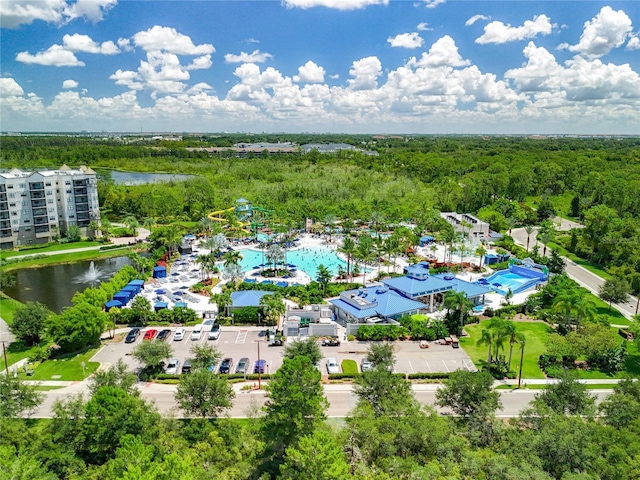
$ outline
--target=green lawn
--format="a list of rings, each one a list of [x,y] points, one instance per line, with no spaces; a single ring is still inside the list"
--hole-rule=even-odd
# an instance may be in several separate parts
[[[18,301],[9,297],[4,296],[4,293],[0,298],[0,317],[10,326],[13,322],[15,312],[22,304]]]
[[[94,372],[99,367],[99,362],[90,362],[89,359],[93,357],[100,347],[94,347],[78,354],[73,354],[61,357],[57,359],[45,361],[36,367],[34,374],[28,378],[25,373],[20,373],[19,377],[24,380],[51,380],[76,381],[83,380]],[[84,373],[81,363],[85,361],[85,368]],[[60,377],[54,378],[52,377],[60,375]]]
[[[29,357],[32,347],[26,347],[22,341],[16,341],[7,346],[6,347],[6,353],[7,359],[9,366],[10,366],[22,359]],[[0,370],[4,370],[5,368],[4,356],[0,353]]]
[[[36,267],[47,265],[69,263],[82,260],[91,260],[107,258],[124,255],[141,250],[141,247],[126,247],[104,251],[94,250],[55,255],[33,259],[29,259],[19,260],[2,266],[6,271],[10,271],[23,268]]]
[[[77,242],[55,245],[39,248],[33,248],[16,251],[5,251],[0,254],[0,258],[4,259],[24,255],[39,254],[51,252],[59,252],[64,253],[65,250],[97,246],[101,246],[102,242],[92,241],[81,241]]]
[[[539,356],[546,350],[544,345],[547,337],[553,331],[546,323],[538,322],[516,322],[517,327],[517,331],[523,333],[526,338],[526,343],[524,353],[523,378],[546,378],[538,365]],[[485,367],[488,354],[488,347],[484,345],[478,346],[477,341],[481,336],[485,321],[478,324],[464,326],[469,336],[461,337],[460,342],[461,346],[470,357],[477,367],[480,368]],[[512,365],[512,370],[517,372],[519,368],[520,350],[518,345],[514,345]],[[508,342],[501,353],[508,358],[509,350]]]
[[[614,388],[615,384],[588,384],[586,389],[593,390],[609,390]],[[529,384],[523,383],[521,388],[531,390],[541,390],[547,386],[543,384]],[[495,386],[495,390],[516,390],[518,385],[500,385],[496,387]]]
[[[359,372],[357,364],[355,360],[348,359],[344,359],[341,364],[342,368],[342,372],[345,373],[357,373]]]

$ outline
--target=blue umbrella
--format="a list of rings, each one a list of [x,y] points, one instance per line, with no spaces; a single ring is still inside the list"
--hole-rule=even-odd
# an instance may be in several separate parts
[[[162,289],[159,289],[155,290],[155,293],[160,294],[165,294],[166,292],[166,291]]]
[[[176,272],[171,274],[173,276],[179,276],[180,274]]]
[[[503,286],[499,283],[493,283],[493,286],[499,287]]]
[[[182,295],[185,293],[179,290],[172,293],[175,295]]]
[[[188,289],[189,287],[184,285],[178,288],[182,289]]]

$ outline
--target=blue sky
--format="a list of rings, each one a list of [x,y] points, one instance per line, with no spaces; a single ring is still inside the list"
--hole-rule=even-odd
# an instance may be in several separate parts
[[[233,132],[464,133],[535,133],[640,134],[640,2],[559,1],[327,0],[237,1],[0,0],[1,43],[0,110],[3,131],[118,131]]]

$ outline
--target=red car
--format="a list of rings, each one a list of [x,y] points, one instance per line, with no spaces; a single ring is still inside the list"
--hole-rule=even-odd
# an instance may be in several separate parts
[[[156,336],[158,332],[158,330],[154,329],[150,329],[146,331],[144,335],[143,340],[153,340]]]

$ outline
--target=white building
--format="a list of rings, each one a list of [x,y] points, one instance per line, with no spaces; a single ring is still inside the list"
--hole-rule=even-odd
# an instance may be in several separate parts
[[[71,225],[77,225],[83,234],[87,235],[87,228],[92,221],[100,222],[96,173],[90,168],[82,166],[74,170],[64,165],[57,170],[25,171],[15,169],[0,174],[0,248],[9,249],[19,245],[45,243],[52,241],[53,237],[65,234]]]
[[[454,212],[441,212],[440,216],[453,226],[454,231],[458,233],[464,233],[471,239],[486,240],[490,240],[490,225],[487,223],[470,214],[461,214]]]

